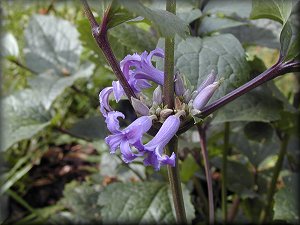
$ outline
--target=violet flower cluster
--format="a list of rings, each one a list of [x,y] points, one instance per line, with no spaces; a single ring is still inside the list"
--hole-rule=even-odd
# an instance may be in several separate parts
[[[148,54],[145,50],[141,55],[135,54],[126,56],[120,63],[120,67],[126,79],[138,98],[131,98],[132,105],[139,117],[124,129],[120,129],[119,118],[125,119],[125,116],[121,112],[113,110],[109,103],[110,96],[113,94],[115,100],[118,102],[125,94],[124,90],[119,81],[113,81],[111,87],[104,88],[99,94],[100,104],[100,110],[105,119],[107,127],[111,134],[104,139],[110,149],[110,153],[114,154],[119,148],[121,153],[124,163],[130,163],[138,157],[143,157],[144,166],[152,165],[155,170],[159,170],[162,165],[168,165],[175,166],[175,162],[176,156],[174,152],[171,156],[164,154],[164,148],[177,132],[180,126],[180,118],[190,114],[194,115],[200,112],[207,103],[221,82],[215,82],[216,75],[213,71],[201,85],[192,93],[186,87],[184,79],[178,72],[174,77],[176,98],[175,109],[169,109],[163,106],[161,85],[164,85],[164,73],[153,66],[152,61],[153,55],[164,59],[164,53],[162,49],[157,48]],[[145,144],[143,142],[143,135],[148,132],[152,126],[153,122],[161,122],[162,126],[152,140]],[[159,84],[153,93],[152,99],[143,94],[141,90],[151,87],[152,83]]]

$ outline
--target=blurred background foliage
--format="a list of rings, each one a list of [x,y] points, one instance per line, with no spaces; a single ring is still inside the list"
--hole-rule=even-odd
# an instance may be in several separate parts
[[[89,24],[84,15],[79,1],[38,1],[1,1],[1,10],[2,99],[1,106],[2,119],[1,146],[1,224],[49,224],[107,222],[115,218],[119,221],[147,221],[171,223],[175,220],[174,210],[170,204],[170,193],[168,189],[166,168],[162,168],[160,172],[155,172],[138,161],[128,165],[121,162],[120,155],[110,155],[108,149],[103,140],[109,133],[99,112],[98,93],[105,87],[110,86],[115,77],[92,37]],[[217,221],[221,221],[221,182],[222,154],[224,146],[224,123],[230,124],[228,167],[228,194],[229,218],[236,223],[256,223],[265,204],[272,174],[284,136],[288,135],[287,151],[276,187],[279,191],[275,194],[271,218],[282,223],[292,223],[299,220],[297,205],[294,198],[297,189],[296,174],[299,170],[299,135],[298,131],[299,101],[299,74],[290,73],[275,79],[229,104],[207,120],[208,128],[207,132],[209,155],[212,165],[213,183]],[[232,1],[232,5],[215,0],[205,1],[178,1],[177,15],[189,25],[194,40],[177,40],[183,47],[191,41],[195,44],[193,49],[176,47],[176,66],[187,78],[201,80],[207,71],[214,67],[228,79],[228,88],[219,93],[226,94],[234,85],[238,86],[261,73],[277,61],[279,54],[281,24],[269,19],[250,20],[251,2]],[[196,130],[192,129],[179,137],[179,153],[181,177],[185,187],[184,192],[188,218],[194,224],[205,224],[208,218],[207,193],[203,161],[200,155],[199,137]],[[155,26],[148,19],[137,22],[124,23],[109,30],[109,39],[116,57],[120,61],[128,54],[152,50],[161,44],[161,37]],[[193,58],[180,59],[179,52],[186,50],[203,60],[202,44],[210,48],[229,34],[237,47],[227,57],[231,59],[240,54],[237,64],[218,64],[219,57],[230,43],[222,43],[216,54],[206,56],[218,58],[215,63],[197,68],[188,67]],[[122,100],[119,104],[113,103],[113,107],[125,113],[127,120],[123,125],[134,119],[135,115],[128,101]],[[106,1],[88,1],[100,21]],[[164,1],[147,0],[142,3],[152,9],[164,9]],[[126,204],[136,206],[129,212],[121,213]],[[126,14],[139,13],[127,7]],[[128,197],[140,193],[135,199]],[[156,218],[151,213],[153,209],[156,213]],[[141,199],[148,204],[141,205]]]

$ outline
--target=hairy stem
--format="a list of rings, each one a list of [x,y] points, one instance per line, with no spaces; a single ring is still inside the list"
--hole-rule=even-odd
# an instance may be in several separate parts
[[[134,92],[129,84],[120,68],[119,63],[116,58],[112,50],[109,42],[107,36],[107,32],[108,26],[107,28],[108,18],[107,18],[110,8],[109,6],[102,19],[102,22],[100,27],[99,24],[98,24],[86,0],[81,0],[86,15],[90,23],[93,36],[96,41],[97,44],[102,51],[106,59],[113,70],[117,78],[120,82],[123,88],[125,93],[130,101],[131,101],[131,97],[137,98]]]
[[[222,184],[222,211],[223,223],[226,224],[227,222],[227,158],[229,147],[229,138],[230,128],[230,124],[229,122],[225,122],[224,131],[224,145],[222,157],[222,172],[221,170],[222,176],[222,180],[221,178]]]
[[[163,92],[164,104],[168,106],[168,108],[173,109],[174,107],[174,46],[175,38],[173,37],[166,37],[165,40],[165,54],[164,75],[164,79]],[[173,13],[174,15],[176,12],[176,0],[167,0],[166,5],[166,10]]]
[[[277,181],[281,170],[284,158],[286,154],[289,137],[289,135],[288,134],[284,134],[284,136],[282,137],[280,150],[278,154],[278,158],[275,165],[271,181],[270,186],[267,193],[267,204],[264,210],[261,212],[260,217],[260,224],[264,224],[269,218],[270,213],[271,213],[273,202],[273,197],[275,193]]]
[[[198,132],[199,132],[200,140],[201,152],[203,157],[205,170],[207,183],[208,195],[209,213],[209,224],[214,224],[214,202],[213,197],[212,178],[209,162],[207,149],[206,138],[206,132],[204,128],[199,124],[197,124]]]
[[[175,135],[167,145],[166,150],[166,154],[171,155],[173,151],[176,155],[175,167],[167,166],[169,181],[171,188],[173,199],[174,206],[176,214],[176,219],[178,224],[187,224],[186,214],[185,211],[183,198],[179,171],[177,151],[178,145],[178,139]],[[169,107],[167,108],[174,109],[174,37],[165,37],[165,55],[164,74],[163,97],[163,103]],[[166,10],[175,14],[176,10],[176,0],[166,0]]]

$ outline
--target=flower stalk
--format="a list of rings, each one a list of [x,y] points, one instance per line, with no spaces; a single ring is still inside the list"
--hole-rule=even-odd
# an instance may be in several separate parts
[[[227,159],[229,148],[229,138],[230,128],[230,124],[229,122],[225,122],[224,131],[224,145],[222,157],[222,180],[221,178],[222,184],[222,213],[223,223],[226,224],[227,222]]]

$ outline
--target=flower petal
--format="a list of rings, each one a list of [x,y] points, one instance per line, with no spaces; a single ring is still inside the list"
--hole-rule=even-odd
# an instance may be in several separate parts
[[[113,154],[115,153],[121,142],[123,137],[121,133],[120,134],[116,134],[110,135],[107,137],[105,139],[106,144],[108,145],[110,149],[110,153]]]
[[[119,81],[113,81],[112,83],[113,91],[116,102],[119,102],[121,98],[125,93],[124,90]]]
[[[129,144],[127,141],[122,141],[120,145],[121,155],[122,153],[122,158],[125,163],[129,163],[133,161],[137,156],[133,153]]]
[[[124,114],[118,111],[111,111],[113,112],[109,112],[105,120],[105,121],[107,125],[107,127],[111,133],[116,134],[121,132],[120,129],[120,127],[118,117],[120,117],[124,119],[125,119],[125,118]]]
[[[107,87],[105,88],[100,92],[99,96],[100,106],[100,110],[103,116],[106,118],[108,113],[109,112],[113,110],[110,106],[109,103],[109,95],[113,92],[113,88],[111,87]]]

